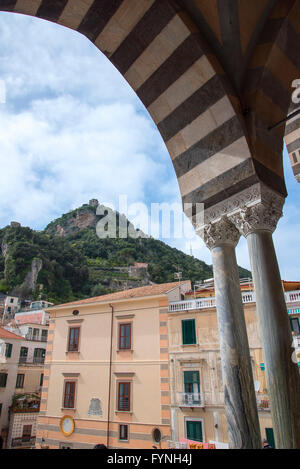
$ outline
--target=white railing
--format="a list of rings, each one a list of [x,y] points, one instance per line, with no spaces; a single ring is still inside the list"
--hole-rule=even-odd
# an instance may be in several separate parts
[[[174,302],[169,302],[169,311],[171,312],[186,311],[203,309],[216,307],[215,297],[209,297],[207,298],[201,298],[182,301]],[[285,299],[287,303],[291,303],[300,302],[300,291],[294,291],[285,293]],[[242,292],[242,298],[243,304],[253,303],[256,301],[255,296],[255,292]]]
[[[203,405],[200,393],[188,393],[181,392],[177,393],[177,404],[182,407],[203,407]]]
[[[285,298],[287,303],[297,302],[298,300],[300,303],[300,291],[292,291],[290,292],[286,292],[285,294]]]

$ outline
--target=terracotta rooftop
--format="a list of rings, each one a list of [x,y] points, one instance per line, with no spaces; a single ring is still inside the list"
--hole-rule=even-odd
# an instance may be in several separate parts
[[[13,333],[1,327],[0,328],[0,339],[16,339],[23,340],[25,339],[21,336]]]
[[[179,285],[178,282],[171,282],[173,283],[158,284],[147,286],[140,287],[132,289],[121,291],[110,294],[89,298],[82,300],[62,304],[46,309],[55,309],[55,307],[58,307],[70,305],[77,305],[108,301],[136,298],[151,296],[161,295],[166,293],[174,288]],[[185,284],[191,281],[183,281],[180,283]]]

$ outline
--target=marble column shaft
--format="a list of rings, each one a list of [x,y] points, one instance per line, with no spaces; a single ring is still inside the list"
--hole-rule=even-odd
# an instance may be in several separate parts
[[[247,209],[231,218],[242,233],[247,239],[254,283],[258,318],[260,330],[262,335],[266,377],[271,408],[276,448],[285,449],[300,448],[300,377],[298,368],[292,359],[292,337],[283,288],[272,236],[274,230],[281,215],[281,210],[275,208],[271,203],[268,207],[261,204]]]
[[[261,439],[252,370],[248,340],[240,287],[238,267],[236,259],[235,248],[240,236],[239,231],[224,217],[220,222],[209,225],[199,232],[208,246],[211,250],[213,263],[216,303],[218,320],[223,381],[225,397],[225,408],[227,424],[229,447],[233,449],[250,449],[261,448]]]

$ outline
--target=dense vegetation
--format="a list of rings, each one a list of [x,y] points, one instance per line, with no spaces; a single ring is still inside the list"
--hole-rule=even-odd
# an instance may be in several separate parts
[[[96,233],[95,226],[99,218],[95,213],[95,207],[85,205],[79,209],[74,210],[54,221],[42,232],[37,232],[29,228],[10,226],[0,230],[0,244],[2,248],[0,255],[0,292],[17,294],[23,296],[37,298],[40,293],[44,299],[58,303],[103,294],[119,289],[121,285],[138,286],[149,282],[160,283],[174,281],[174,273],[179,269],[182,273],[183,279],[189,279],[193,282],[213,277],[212,267],[195,258],[152,238],[133,238],[99,239]],[[149,264],[148,273],[142,278],[132,278],[125,269],[118,270],[118,268],[132,265],[136,262],[144,262]],[[29,292],[26,277],[32,269],[32,262],[36,259],[40,259],[43,265],[38,273],[34,290]],[[88,226],[79,229],[76,223],[79,214],[92,216]],[[65,229],[63,237],[56,235],[57,227],[61,227]],[[240,268],[241,277],[250,276],[250,272]]]

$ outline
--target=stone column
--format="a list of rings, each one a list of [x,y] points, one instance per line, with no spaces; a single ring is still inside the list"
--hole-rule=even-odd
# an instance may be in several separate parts
[[[229,447],[233,449],[252,449],[261,448],[261,440],[257,408],[246,326],[241,295],[238,268],[236,259],[235,248],[240,237],[240,234],[233,224],[225,217],[217,222],[209,224],[197,231],[211,251],[213,264],[216,302],[219,331],[221,360],[225,399],[225,408],[227,423]]]
[[[300,448],[300,377],[298,367],[292,360],[292,337],[282,283],[272,237],[273,232],[282,213],[284,199],[273,193],[265,200],[261,199],[260,203],[246,207],[230,217],[243,235],[247,238],[255,290],[258,319],[263,342],[263,348],[267,383],[272,415],[276,448],[285,449]]]

